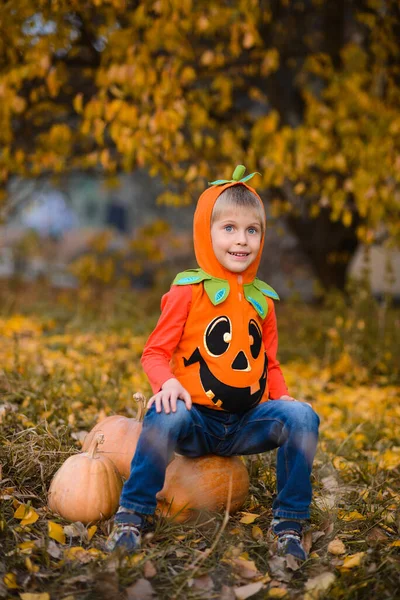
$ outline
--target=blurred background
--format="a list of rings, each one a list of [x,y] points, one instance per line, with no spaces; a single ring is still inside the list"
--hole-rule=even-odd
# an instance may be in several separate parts
[[[400,0],[4,0],[0,5],[0,528],[0,598],[144,598],[257,597],[365,599],[399,597],[400,490]],[[110,414],[136,416],[135,391],[150,397],[152,390],[139,362],[145,343],[160,314],[160,299],[178,272],[193,267],[192,219],[197,199],[211,180],[229,179],[236,165],[244,164],[267,209],[267,235],[259,277],[274,287],[283,301],[275,303],[279,330],[279,357],[290,394],[313,405],[322,419],[319,448],[313,471],[313,553],[300,573],[269,561],[267,531],[275,487],[274,456],[246,458],[252,481],[247,507],[258,521],[225,521],[210,519],[206,532],[162,528],[130,564],[117,564],[103,553],[108,524],[84,529],[61,528],[45,507],[51,478],[67,456],[80,450],[87,431]],[[134,591],[137,577],[150,587]]]
[[[17,9],[9,1],[1,7],[0,76],[0,280],[3,288],[16,292],[39,281],[42,289],[104,290],[166,288],[176,272],[194,265],[191,237],[191,223],[196,200],[209,181],[230,177],[237,163],[261,174],[252,181],[265,202],[268,218],[267,240],[260,275],[276,288],[282,298],[317,303],[328,294],[344,293],[351,278],[361,279],[377,301],[400,299],[400,46],[400,10],[397,0],[228,0],[214,4],[200,0],[102,0],[45,2],[25,0]]]

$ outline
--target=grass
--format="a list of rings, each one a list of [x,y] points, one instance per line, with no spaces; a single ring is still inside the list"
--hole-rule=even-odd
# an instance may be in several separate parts
[[[364,316],[351,305],[343,316],[340,305],[324,308],[283,305],[278,309],[280,332],[280,355],[286,379],[292,394],[311,402],[321,417],[321,436],[313,473],[314,497],[312,507],[312,546],[309,560],[300,569],[273,554],[267,534],[275,488],[275,452],[245,458],[250,477],[250,491],[243,510],[258,515],[253,524],[244,524],[241,512],[226,519],[224,514],[213,514],[186,526],[160,519],[138,555],[128,558],[104,553],[104,543],[112,523],[102,522],[89,542],[86,528],[76,529],[76,537],[67,536],[65,545],[49,537],[49,522],[69,525],[46,508],[46,493],[55,471],[69,455],[80,450],[82,437],[101,416],[114,413],[133,415],[136,407],[131,394],[140,390],[149,396],[149,386],[138,364],[143,344],[157,317],[159,294],[127,294],[116,302],[107,297],[92,311],[90,296],[54,296],[49,290],[23,289],[17,294],[2,297],[0,320],[0,463],[3,471],[0,486],[0,598],[24,598],[30,600],[62,599],[67,600],[150,598],[152,590],[160,599],[240,598],[245,585],[254,585],[252,599],[283,597],[308,600],[320,598],[357,600],[375,598],[392,600],[400,595],[400,437],[399,387],[396,371],[379,367],[379,357],[370,355],[370,363],[360,360],[363,352],[352,344],[352,326],[367,337],[369,325]],[[19,503],[30,505],[39,517],[35,523],[24,525],[14,516]],[[395,334],[399,316],[394,310],[385,315],[387,331],[382,341],[395,352],[390,336]],[[328,550],[333,539],[344,542],[344,554],[334,554]],[[360,338],[371,354],[369,339]],[[356,324],[364,320],[364,329]]]

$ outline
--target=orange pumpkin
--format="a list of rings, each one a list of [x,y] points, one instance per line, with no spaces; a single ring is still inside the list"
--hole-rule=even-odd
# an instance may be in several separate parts
[[[99,433],[104,434],[104,442],[99,453],[107,456],[114,464],[121,475],[126,479],[129,477],[131,463],[142,428],[142,423],[144,416],[145,398],[142,394],[138,393],[133,396],[138,401],[138,411],[135,418],[129,418],[119,415],[114,415],[106,418],[95,426],[86,437],[83,444],[83,450],[87,451],[95,436]]]
[[[56,473],[50,485],[48,496],[48,505],[51,510],[70,521],[79,521],[85,524],[90,522],[110,518],[118,508],[120,495],[122,487],[122,479],[114,465],[105,455],[97,451],[97,447],[103,438],[99,435],[93,439],[88,452],[81,453],[69,457]]]
[[[229,492],[230,478],[232,478],[232,490],[229,513],[233,514],[244,504],[249,488],[249,478],[247,470],[240,458],[209,455],[197,458],[189,458],[176,454],[174,459],[167,468],[164,487],[157,495],[158,509],[161,513],[178,522],[187,521],[197,517],[202,510],[209,511],[220,511],[226,509]]]

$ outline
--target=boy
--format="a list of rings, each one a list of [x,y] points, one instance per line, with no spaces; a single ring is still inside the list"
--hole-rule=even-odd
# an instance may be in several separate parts
[[[260,453],[278,447],[277,464],[277,496],[274,501],[272,527],[280,554],[291,554],[300,560],[308,558],[301,542],[303,528],[310,518],[309,509],[312,494],[310,476],[317,443],[319,418],[309,405],[290,397],[276,356],[278,339],[273,299],[278,299],[276,292],[256,277],[264,241],[265,215],[263,204],[256,191],[245,183],[252,176],[243,177],[245,168],[238,165],[230,182],[215,182],[200,196],[194,218],[194,243],[196,258],[200,268],[179,274],[162,300],[162,314],[144,349],[142,363],[153,390],[132,464],[130,477],[124,485],[114,527],[108,541],[109,550],[121,547],[130,552],[140,548],[140,532],[156,509],[156,494],[163,487],[166,468],[175,451],[190,457],[212,454],[227,456]]]

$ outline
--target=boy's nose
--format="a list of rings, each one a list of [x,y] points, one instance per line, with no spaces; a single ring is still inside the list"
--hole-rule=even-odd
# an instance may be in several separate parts
[[[245,245],[247,244],[247,240],[246,235],[244,232],[239,232],[237,237],[236,239],[236,243],[241,245]]]

